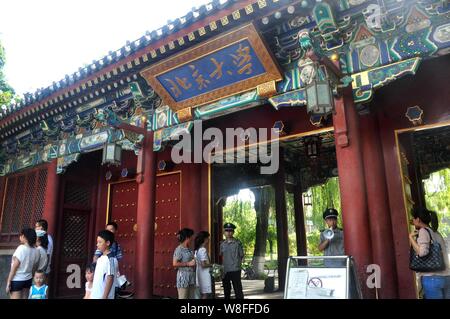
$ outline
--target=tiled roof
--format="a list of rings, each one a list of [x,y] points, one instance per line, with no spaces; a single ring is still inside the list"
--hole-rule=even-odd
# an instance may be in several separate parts
[[[166,37],[214,14],[225,8],[229,7],[235,3],[244,3],[250,1],[236,0],[215,0],[197,8],[193,8],[185,16],[172,20],[167,21],[166,25],[152,31],[147,31],[143,36],[136,40],[132,41],[127,41],[125,45],[117,50],[111,51],[101,59],[92,61],[91,64],[80,68],[75,72],[58,81],[54,81],[51,85],[46,88],[37,89],[34,93],[25,93],[21,102],[17,104],[14,102],[7,106],[0,106],[0,121],[4,119],[9,115],[19,111],[36,102],[40,102],[51,95],[80,81],[83,80],[109,66],[117,63],[136,52]]]

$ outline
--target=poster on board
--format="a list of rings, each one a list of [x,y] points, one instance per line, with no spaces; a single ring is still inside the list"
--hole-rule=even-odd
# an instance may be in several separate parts
[[[346,299],[347,279],[347,268],[315,268],[303,267],[301,268],[290,268],[289,270],[285,296],[286,299]]]

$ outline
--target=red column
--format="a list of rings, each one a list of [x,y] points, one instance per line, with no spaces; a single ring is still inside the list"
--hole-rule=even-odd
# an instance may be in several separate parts
[[[143,162],[144,172],[138,176],[137,180],[139,184],[138,195],[137,218],[137,240],[136,263],[136,297],[142,299],[152,297],[153,291],[154,247],[154,233],[155,211],[156,187],[156,155],[153,151],[153,132],[148,132],[144,142],[142,151],[144,154]]]
[[[391,222],[384,163],[383,154],[378,133],[379,129],[376,119],[372,113],[361,117],[361,132],[366,183],[367,198],[369,211],[370,223],[370,230],[373,258],[374,263],[380,266],[381,273],[380,288],[378,291],[378,298],[397,298],[397,273],[395,267],[394,245]]]
[[[369,220],[367,210],[367,203],[363,162],[361,144],[361,140],[359,134],[359,118],[353,100],[351,89],[347,88],[344,92],[342,97],[335,99],[335,108],[336,112],[333,116],[333,121],[335,132],[337,165],[338,166],[342,213],[344,230],[344,237],[345,253],[354,257],[356,264],[359,281],[363,292],[364,298],[371,298],[374,294],[366,287],[366,273],[367,265],[372,264]]]
[[[285,191],[286,190],[285,183],[284,151],[280,146],[279,151],[279,168],[275,178],[275,197],[276,215],[277,237],[278,272],[279,276],[278,282],[279,284],[279,290],[284,290],[286,275],[287,258],[289,257],[289,248],[287,220],[287,215]]]
[[[60,179],[60,175],[57,174],[57,160],[53,159],[47,166],[47,178],[45,194],[43,213],[42,218],[48,221],[48,232],[54,239],[58,237],[56,231],[58,228],[57,220],[58,214],[59,189]]]
[[[42,219],[45,219],[48,223],[48,232],[52,237],[54,241],[51,270],[49,281],[51,283],[50,288],[50,297],[54,296],[56,290],[59,259],[56,255],[58,243],[57,238],[61,238],[60,234],[56,231],[60,229],[58,222],[58,213],[59,193],[60,177],[57,173],[57,159],[53,159],[47,166],[47,178]]]
[[[381,112],[376,113],[380,129],[379,134],[382,147],[386,173],[385,172],[390,210],[391,214],[392,232],[394,240],[393,244],[391,248],[395,251],[395,257],[397,277],[396,285],[399,298],[404,299],[416,299],[416,274],[409,269],[409,253],[408,226],[403,193],[401,173],[401,168],[397,154],[402,148],[401,143],[397,145],[394,131],[396,127],[390,118]],[[382,101],[376,105],[382,105]]]
[[[301,187],[297,184],[294,188],[294,201],[295,223],[296,234],[297,252],[297,256],[307,256],[307,245],[305,225],[305,221],[303,208]],[[299,183],[299,181],[296,182]]]

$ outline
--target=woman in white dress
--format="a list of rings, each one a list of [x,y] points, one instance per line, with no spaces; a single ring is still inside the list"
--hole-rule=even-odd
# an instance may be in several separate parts
[[[201,295],[201,299],[208,299],[212,292],[212,283],[211,279],[210,270],[211,265],[208,253],[206,248],[209,242],[210,234],[206,231],[202,231],[197,234],[195,241],[195,249],[196,271],[196,284],[199,289]]]

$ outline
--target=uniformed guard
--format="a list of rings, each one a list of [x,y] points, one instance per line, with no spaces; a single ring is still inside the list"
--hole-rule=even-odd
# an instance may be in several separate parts
[[[233,237],[236,226],[231,223],[225,223],[224,226],[225,240],[220,243],[220,254],[223,258],[224,277],[223,279],[224,295],[225,299],[230,299],[231,291],[231,281],[235,293],[236,299],[243,299],[244,297],[242,289],[241,276],[241,266],[244,254],[242,243],[237,239]]]
[[[324,252],[324,256],[341,256],[345,255],[344,250],[344,237],[343,230],[337,227],[337,221],[338,213],[336,209],[332,208],[327,208],[323,214],[323,218],[329,228],[325,230],[321,230],[320,239],[320,243],[318,247],[319,250]],[[340,267],[345,266],[345,259],[324,259],[324,265],[327,267]]]

